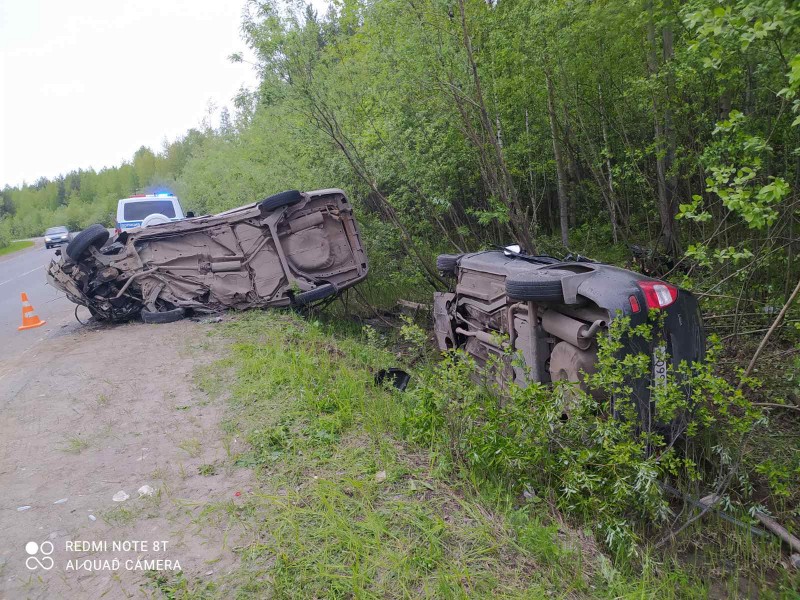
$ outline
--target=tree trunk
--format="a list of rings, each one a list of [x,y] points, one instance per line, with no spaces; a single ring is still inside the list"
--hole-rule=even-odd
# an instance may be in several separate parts
[[[559,140],[555,109],[555,97],[551,74],[545,69],[545,76],[547,91],[547,104],[553,148],[554,158],[556,164],[557,186],[559,213],[559,218],[562,244],[565,248],[568,247],[569,226],[569,203],[566,188],[566,179],[565,168]]]
[[[567,167],[566,172],[565,190],[568,200],[568,218],[569,228],[577,227],[577,195],[580,188],[581,177],[577,146],[572,144],[573,138],[573,133],[567,108],[563,105],[563,120],[561,129],[562,133],[562,155],[566,152],[568,159],[566,162]]]
[[[530,136],[529,113],[527,106],[525,112],[526,145],[528,149],[528,181],[530,197],[532,208],[532,229],[534,238],[536,237],[538,230],[538,226],[539,222],[538,213],[539,204],[536,198],[534,177],[532,167],[533,163],[533,159],[530,155]]]
[[[677,257],[681,254],[675,217],[677,210],[675,199],[676,177],[670,173],[674,161],[675,151],[674,133],[671,112],[668,106],[663,107],[657,91],[653,96],[654,128],[655,138],[658,205],[661,228],[661,236],[667,253]],[[647,24],[648,54],[648,70],[651,77],[657,76],[659,71],[653,2],[648,0],[647,6],[650,17]],[[671,27],[667,26],[662,30],[662,55],[665,60],[670,60],[673,55],[673,37]],[[667,79],[668,93],[674,86],[673,76],[669,75]]]
[[[614,190],[613,176],[611,160],[611,155],[607,128],[605,108],[603,102],[602,87],[598,84],[598,92],[600,107],[601,124],[607,177],[608,199],[607,203],[609,211],[609,216],[612,229],[612,236],[614,244],[618,244],[617,205]]]

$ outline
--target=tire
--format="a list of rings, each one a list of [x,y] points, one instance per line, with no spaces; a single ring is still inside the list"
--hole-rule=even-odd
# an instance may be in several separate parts
[[[94,224],[80,232],[69,242],[66,249],[66,253],[73,261],[78,262],[88,249],[93,246],[100,249],[107,241],[110,235],[107,229],[102,224]]]
[[[152,312],[145,309],[141,309],[141,316],[144,323],[153,324],[162,324],[174,322],[181,320],[185,317],[186,312],[184,308],[175,308],[175,309],[164,311],[158,311]]]
[[[306,306],[334,295],[338,293],[338,290],[334,284],[327,283],[319,286],[311,290],[297,294],[295,294],[292,300],[292,304],[296,306]]]
[[[535,271],[530,273],[510,275],[505,282],[506,293],[512,300],[523,301],[563,303],[564,299],[561,281],[562,272],[556,271]]]
[[[458,262],[463,255],[459,254],[442,254],[437,257],[436,262],[437,270],[445,275],[455,277],[457,274],[457,270]]]
[[[165,215],[158,213],[152,213],[146,217],[142,220],[141,227],[152,227],[158,225],[170,223],[171,219]]]
[[[51,249],[51,246],[49,244],[45,244],[45,246],[47,250]]]
[[[286,206],[290,206],[299,203],[304,197],[299,190],[289,190],[268,197],[258,203],[258,206],[262,212],[269,212]]]

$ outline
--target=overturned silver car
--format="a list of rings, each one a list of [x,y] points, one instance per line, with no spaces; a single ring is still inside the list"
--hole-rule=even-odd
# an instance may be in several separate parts
[[[122,232],[109,241],[110,233],[101,225],[94,225],[77,234],[60,257],[50,263],[47,274],[49,283],[64,292],[73,303],[86,306],[99,320],[124,321],[141,316],[145,322],[160,323],[178,320],[189,310],[207,313],[229,308],[240,309],[259,307],[305,306],[330,298],[366,278],[368,265],[350,203],[342,190],[327,189],[309,192],[287,191],[255,203],[215,215],[199,217]]]

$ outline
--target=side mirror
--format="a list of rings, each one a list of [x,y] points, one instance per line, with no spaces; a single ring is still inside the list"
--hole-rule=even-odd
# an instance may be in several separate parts
[[[193,218],[195,217],[195,213],[192,211],[188,211],[186,214],[186,218]]]
[[[505,256],[511,256],[520,255],[522,251],[521,246],[517,244],[513,244],[515,245],[510,245],[505,247],[503,252]]]

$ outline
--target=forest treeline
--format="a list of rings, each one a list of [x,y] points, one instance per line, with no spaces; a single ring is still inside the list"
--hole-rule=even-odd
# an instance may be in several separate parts
[[[322,15],[303,5],[252,1],[242,20],[243,35],[257,58],[260,86],[237,97],[230,113],[224,109],[218,127],[198,128],[155,152],[142,147],[128,163],[99,171],[80,171],[1,191],[0,241],[38,234],[55,223],[77,228],[99,221],[111,226],[116,200],[138,190],[168,188],[178,193],[189,210],[211,212],[246,203],[287,188],[344,187],[354,197],[376,274],[389,290],[418,289],[422,280],[438,285],[434,255],[518,241],[529,250],[557,254],[575,251],[625,263],[634,244],[697,278],[748,287],[736,306],[743,310],[748,301],[777,302],[788,295],[800,272],[796,259],[800,143],[800,9],[790,0],[606,0],[601,2],[550,0],[343,0]]]

